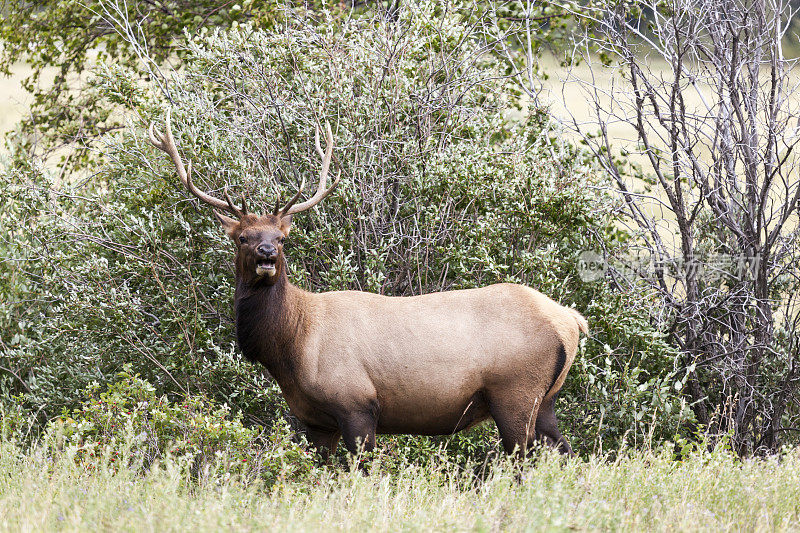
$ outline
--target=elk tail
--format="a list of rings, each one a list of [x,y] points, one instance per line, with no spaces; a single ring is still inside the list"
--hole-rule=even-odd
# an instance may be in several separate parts
[[[582,314],[575,310],[570,308],[569,310],[573,315],[577,323],[580,332],[588,335],[589,333],[588,321],[586,319]]]

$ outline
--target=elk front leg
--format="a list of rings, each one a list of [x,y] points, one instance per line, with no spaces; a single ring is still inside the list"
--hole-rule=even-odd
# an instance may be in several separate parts
[[[306,429],[306,436],[309,441],[314,447],[320,458],[321,462],[326,463],[329,458],[331,453],[335,453],[336,447],[340,438],[340,432],[337,430],[332,430],[309,426]]]
[[[376,436],[377,424],[377,418],[372,412],[358,411],[344,414],[340,422],[340,429],[345,446],[350,453],[356,454],[362,451],[370,452],[374,449]]]

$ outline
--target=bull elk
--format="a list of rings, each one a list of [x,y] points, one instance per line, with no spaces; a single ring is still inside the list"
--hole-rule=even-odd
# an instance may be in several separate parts
[[[192,181],[191,163],[185,166],[177,150],[167,113],[165,134],[150,125],[150,143],[169,155],[185,188],[213,209],[213,213],[235,245],[235,301],[237,344],[249,360],[263,364],[279,385],[291,412],[307,426],[308,439],[325,458],[342,437],[349,452],[374,448],[376,434],[407,433],[429,435],[451,434],[493,417],[506,452],[524,452],[537,438],[569,455],[572,449],[558,430],[553,404],[577,352],[580,332],[588,332],[587,321],[576,311],[562,306],[531,288],[514,284],[497,284],[482,288],[436,293],[410,297],[392,297],[356,291],[310,293],[289,283],[283,245],[290,232],[292,217],[317,205],[338,185],[341,173],[326,187],[333,151],[333,138],[329,123],[325,126],[326,148],[320,148],[320,127],[316,127],[315,148],[322,160],[318,188],[311,198],[299,204],[303,184],[286,205],[263,217],[249,212],[243,194],[241,206],[236,206],[225,189],[224,200],[198,190]]]

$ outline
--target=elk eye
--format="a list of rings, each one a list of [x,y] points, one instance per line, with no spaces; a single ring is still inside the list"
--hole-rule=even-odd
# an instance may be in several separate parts
[[[243,244],[247,242],[247,240],[245,236],[239,236],[239,242]]]

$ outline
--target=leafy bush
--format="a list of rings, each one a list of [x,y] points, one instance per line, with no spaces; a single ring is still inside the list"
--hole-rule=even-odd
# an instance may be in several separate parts
[[[603,195],[596,169],[582,152],[559,139],[543,110],[525,108],[503,74],[505,66],[483,47],[479,27],[461,10],[442,12],[435,1],[405,7],[391,25],[381,17],[321,22],[298,15],[279,30],[266,32],[247,28],[192,38],[186,51],[184,69],[165,84],[138,84],[123,65],[101,65],[92,84],[97,98],[129,109],[127,130],[105,137],[108,164],[81,183],[58,183],[19,155],[8,169],[8,184],[0,198],[0,230],[9,259],[0,264],[1,365],[14,373],[0,373],[0,392],[22,395],[27,409],[51,415],[78,406],[78,390],[107,381],[126,365],[163,394],[204,395],[243,413],[244,422],[271,426],[286,410],[274,383],[235,351],[231,309],[231,248],[207,210],[186,197],[164,155],[148,146],[144,129],[152,121],[162,122],[169,101],[176,141],[185,159],[194,161],[196,184],[217,194],[224,185],[246,193],[261,209],[294,192],[303,173],[312,183],[319,168],[311,139],[315,123],[328,119],[333,126],[343,183],[322,207],[297,219],[287,254],[293,281],[310,290],[361,289],[393,295],[409,295],[510,281],[524,283],[586,313],[593,330],[566,385],[559,411],[564,431],[578,449],[618,446],[627,433],[638,440],[670,438],[687,418],[673,374],[674,352],[648,323],[648,294],[618,290],[603,281],[583,282],[578,275],[577,260],[582,249],[615,249],[622,244],[611,200]],[[486,427],[443,443],[458,456],[485,453]],[[388,443],[394,449],[438,447],[443,439],[401,438]]]
[[[139,467],[149,468],[157,461],[167,456],[178,458],[196,475],[205,474],[213,467],[217,478],[222,468],[226,474],[249,479],[259,478],[271,484],[280,479],[303,479],[315,465],[311,452],[291,440],[288,425],[281,419],[270,429],[243,426],[241,415],[232,415],[229,406],[217,406],[203,396],[189,396],[173,402],[165,396],[158,396],[152,385],[138,376],[122,371],[103,393],[99,385],[84,391],[88,397],[79,408],[65,412],[50,423],[49,434],[62,446],[75,446],[75,459],[89,468],[95,468],[99,459],[106,458],[112,465],[122,457]]]
[[[136,1],[130,2],[95,0],[76,2],[61,0],[39,0],[35,2],[13,1],[3,2],[0,24],[0,72],[7,74],[15,64],[24,63],[31,67],[31,74],[23,80],[23,87],[31,96],[30,112],[22,119],[15,139],[41,155],[61,155],[61,171],[67,174],[97,162],[98,151],[90,147],[102,132],[122,126],[114,108],[97,99],[86,82],[86,74],[97,60],[123,65],[137,72],[137,78],[147,76],[160,65],[183,56],[185,31],[203,32],[215,27],[234,27],[242,21],[268,28],[280,18],[281,7],[278,2],[249,0],[221,4],[214,0],[168,0],[158,3]],[[130,41],[118,26],[123,20],[133,25],[142,42]],[[144,45],[153,62],[141,62],[139,45]],[[65,145],[71,150],[56,152]]]

